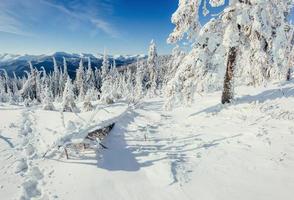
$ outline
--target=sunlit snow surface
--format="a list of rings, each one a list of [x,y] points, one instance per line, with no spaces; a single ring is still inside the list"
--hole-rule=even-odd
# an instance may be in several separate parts
[[[258,88],[248,87],[236,88],[236,100],[233,104],[224,106],[220,105],[220,92],[198,96],[191,108],[180,107],[171,112],[162,110],[163,99],[157,99],[145,100],[134,109],[126,112],[127,105],[121,102],[100,110],[90,122],[93,112],[75,114],[71,113],[64,113],[64,127],[62,122],[60,111],[44,111],[37,107],[27,108],[3,104],[0,105],[0,199],[66,199],[77,200],[81,199],[94,200],[165,200],[178,199],[225,200],[266,200],[293,199],[294,175],[294,82],[285,84],[274,84],[264,88]],[[70,159],[66,160],[62,152],[50,155],[43,158],[43,154],[50,148],[56,139],[71,131],[116,117],[124,113],[107,139],[103,143],[110,149],[84,150],[70,152]]]

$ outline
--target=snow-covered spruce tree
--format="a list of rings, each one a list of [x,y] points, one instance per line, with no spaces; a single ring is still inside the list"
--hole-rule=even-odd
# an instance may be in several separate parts
[[[102,91],[102,100],[107,103],[109,104],[114,102],[116,100],[120,99],[122,96],[121,92],[120,94],[119,86],[120,82],[119,81],[119,73],[114,60],[113,63],[113,64],[108,72],[109,73],[105,76],[107,77],[103,79],[101,91]]]
[[[119,95],[120,99],[124,97],[125,94],[124,87],[125,82],[123,81],[125,80],[124,77],[124,73],[119,73],[117,78],[116,81],[116,89],[117,89],[116,93]]]
[[[220,87],[221,76],[224,76],[222,102],[226,103],[231,101],[233,97],[233,82],[239,82],[243,84],[250,81],[260,83],[264,80],[268,80],[276,78],[281,74],[285,77],[285,68],[288,69],[283,61],[286,57],[284,50],[287,43],[285,38],[290,26],[286,18],[290,7],[294,4],[289,0],[278,1],[276,0],[265,1],[261,0],[231,0],[228,7],[221,13],[217,19],[213,19],[202,27],[199,22],[199,7],[202,1],[194,0],[180,0],[178,9],[173,16],[172,20],[176,27],[168,39],[168,42],[174,43],[184,38],[185,35],[194,42],[193,48],[189,54],[185,57],[177,72],[175,77],[169,82],[168,99],[176,99],[172,96],[181,96],[193,98],[193,92],[198,88],[211,88],[211,86],[216,89]],[[213,6],[223,5],[223,0],[208,1]]]
[[[137,101],[141,99],[144,95],[144,90],[143,81],[145,74],[144,68],[143,64],[139,62],[139,58],[137,61],[136,71],[135,86],[134,97],[136,100]]]
[[[62,100],[62,97],[66,82],[67,82],[67,77],[69,76],[67,66],[67,62],[65,57],[63,57],[63,71],[62,68],[58,71],[60,71],[59,84],[59,95],[58,99]]]
[[[172,79],[168,83],[165,89],[166,101],[165,107],[168,109],[172,108],[174,104],[183,103],[190,105],[194,98],[194,93],[197,92],[209,91],[219,89],[222,87],[225,68],[224,63],[225,52],[222,45],[220,45],[222,41],[223,31],[222,23],[219,23],[218,20],[212,20],[204,25],[201,29],[198,34],[197,42],[195,42],[191,51],[179,61],[179,64]]]
[[[68,71],[67,62],[65,57],[63,57],[63,82],[66,83],[67,82],[67,78],[69,75],[68,76]]]
[[[5,81],[4,77],[0,75],[0,102],[5,102],[7,98],[7,95],[5,89]]]
[[[101,92],[101,98],[102,102],[107,103],[105,104],[110,104],[114,103],[113,90],[113,80],[112,73],[110,73],[109,66],[110,68],[108,57],[105,50],[104,55],[101,70],[101,77],[102,81]]]
[[[75,83],[76,93],[78,97],[79,101],[83,101],[85,96],[85,73],[83,63],[83,59],[81,58],[79,65],[79,67],[76,72],[76,76]]]
[[[113,59],[113,63],[111,68],[110,71],[113,82],[112,80],[112,86],[113,96],[115,100],[119,100],[118,99],[122,98],[122,94],[119,88],[120,86],[120,76],[117,68],[115,59]]]
[[[86,90],[88,90],[95,87],[95,78],[93,70],[91,64],[91,60],[89,56],[88,59],[88,68],[86,74]]]
[[[289,81],[290,81],[293,75],[294,59],[294,49],[292,48],[291,52],[290,52],[288,60],[289,64],[289,68],[286,76],[286,80]]]
[[[24,101],[24,100],[21,94],[21,91],[25,82],[26,82],[26,79],[24,75],[22,78],[18,78],[17,85],[18,91],[17,95],[18,97],[18,102],[20,103]]]
[[[5,69],[1,69],[0,71],[3,71],[3,75],[0,74],[0,85],[1,87],[0,92],[1,98],[0,96],[2,102],[8,102],[9,100],[9,94],[8,96],[9,90],[9,80],[8,80],[9,78],[7,73]]]
[[[5,90],[7,91],[10,85],[10,77],[8,75],[7,71],[4,69],[2,69],[0,70],[4,72],[5,84]]]
[[[48,87],[49,86],[45,86],[44,90],[43,93],[44,91],[44,96],[42,100],[43,108],[45,110],[54,110],[53,100],[52,93]]]
[[[1,81],[0,79],[0,81],[4,83],[2,87],[3,87],[3,92],[0,91],[0,93],[1,93],[5,94],[0,96],[3,96],[4,101],[9,103],[10,104],[15,104],[18,100],[19,99],[15,98],[18,92],[18,90],[17,88],[15,89],[15,86],[17,79],[10,78],[8,75],[7,71],[4,69],[2,69],[0,70],[4,72],[3,80]],[[0,85],[2,85],[1,83]],[[15,91],[15,94],[14,92]]]
[[[68,112],[73,112],[77,110],[77,108],[75,102],[75,95],[73,89],[74,89],[73,86],[72,81],[69,76],[68,76],[66,84],[64,90],[63,95],[62,110]]]
[[[20,93],[24,99],[33,100],[37,99],[39,95],[38,92],[39,91],[38,86],[37,80],[38,74],[39,72],[35,69],[33,67],[31,62],[29,62],[30,69],[30,73],[28,73],[28,77],[25,83],[24,83]]]
[[[148,95],[151,97],[155,96],[158,84],[158,58],[156,46],[156,45],[153,39],[150,44],[148,55],[147,66],[147,85]]]
[[[92,88],[88,90],[87,91],[83,105],[83,110],[86,111],[90,111],[94,109],[94,107],[91,102],[91,101],[93,97],[94,95],[95,97],[95,92],[93,88]]]
[[[57,63],[55,57],[52,57],[53,61],[53,65],[54,69],[52,77],[52,84],[53,94],[54,98],[58,96],[59,92],[59,87],[60,75],[60,71],[59,71]]]
[[[229,12],[225,12],[228,16],[224,16],[224,22],[228,24],[225,30],[223,41],[223,45],[227,50],[228,55],[227,62],[226,66],[227,66],[224,80],[224,84],[222,96],[222,100],[221,100],[223,104],[228,103],[230,103],[233,98],[234,93],[233,80],[236,67],[237,54],[240,42],[241,33],[241,29],[240,25],[236,23],[237,16],[234,16],[235,11],[233,10]]]
[[[15,102],[19,102],[20,100],[20,98],[18,86],[18,79],[15,74],[15,72],[13,72],[14,76],[14,78],[12,82],[12,89],[13,97]]]
[[[99,91],[98,99],[100,99],[100,98],[102,83],[101,70],[96,67],[95,70],[94,75],[95,73],[95,88],[96,86],[98,93]]]
[[[106,51],[104,51],[103,62],[102,61],[101,74],[101,78],[103,83],[103,79],[106,78],[106,77],[108,74],[110,66],[108,58]]]
[[[107,104],[111,104],[114,103],[113,90],[113,80],[110,73],[108,73],[103,79],[101,90],[101,101]]]
[[[182,61],[185,56],[185,54],[177,44],[175,48],[173,48],[171,58],[168,63],[164,78],[163,83],[166,86],[169,80],[171,80],[175,75],[178,68]]]
[[[62,100],[62,96],[66,81],[65,83],[64,80],[64,76],[63,71],[61,65],[59,68],[59,72],[58,87],[58,93],[56,97],[55,96],[55,100],[60,101]]]
[[[292,29],[287,36],[289,42],[288,43],[287,49],[286,49],[288,53],[288,58],[287,56],[288,64],[289,67],[286,75],[286,80],[289,81],[290,81],[292,74],[294,63],[294,47],[293,49],[294,41],[294,29]]]
[[[44,94],[45,87],[48,87],[48,91],[49,90],[51,91],[52,99],[53,97],[53,92],[51,87],[50,86],[50,78],[49,73],[48,75],[44,67],[42,65],[40,73],[41,77],[40,80],[42,88],[42,98],[44,98],[44,96],[45,92]]]
[[[194,47],[190,53],[186,56],[176,73],[174,78],[170,80],[166,88],[165,92],[167,99],[165,107],[168,109],[172,107],[175,103],[184,101],[185,103],[190,104],[193,99],[194,91],[198,89],[203,91],[202,87],[207,80],[214,82],[210,79],[205,79],[206,75],[210,71],[213,76],[214,73],[214,67],[218,66],[219,62],[222,62],[222,59],[215,59],[216,63],[211,57],[212,54],[215,54],[214,58],[220,58],[216,54],[219,49],[221,41],[222,29],[221,24],[217,20],[211,21],[202,27],[199,21],[199,7],[201,3],[201,0],[180,0],[178,8],[172,17],[172,21],[176,26],[174,30],[170,35],[168,39],[168,43],[175,43],[181,40],[186,36],[189,41],[195,42]],[[225,1],[210,1],[211,5],[222,5]]]
[[[59,101],[62,100],[62,96],[65,85],[65,82],[64,82],[62,69],[60,67],[59,71],[60,69],[59,79],[58,84],[59,82],[58,86],[59,84],[58,89],[59,87],[58,94],[55,99],[55,100]]]
[[[289,18],[291,10],[294,5],[294,0],[285,0],[281,1],[277,0],[274,0],[268,4],[261,5],[261,10],[263,6],[268,6],[267,10],[270,10],[271,16],[266,12],[269,15],[266,17],[271,17],[269,21],[273,24],[270,28],[272,28],[272,40],[270,43],[270,49],[272,52],[272,56],[274,63],[272,66],[275,68],[270,68],[270,72],[269,75],[272,76],[278,74],[278,79],[283,80],[286,78],[290,67],[289,64],[289,60],[291,60],[291,48],[293,48],[293,40],[291,39],[293,36],[293,28],[294,30],[293,24],[289,22]],[[270,34],[269,27],[267,33]]]
[[[42,100],[42,93],[41,95],[43,87],[41,79],[41,72],[40,72],[36,69],[35,69],[37,73],[36,80],[36,100],[39,102],[43,101]]]
[[[1,69],[0,78],[0,102],[7,102],[11,104],[13,104],[21,102],[21,99],[19,89],[20,88],[22,87],[21,81],[17,78],[15,72],[13,72],[13,78],[8,76],[8,74],[5,69]],[[3,70],[3,75],[2,73]]]
[[[12,105],[16,103],[14,97],[14,95],[11,88],[9,87],[8,86],[7,93],[7,101],[10,102],[8,103]]]
[[[127,70],[124,75],[125,75],[124,81],[125,79],[124,88],[124,96],[128,103],[134,103],[136,99],[135,100],[134,87],[134,77],[132,72],[130,68],[127,68]]]
[[[246,63],[248,63],[250,67],[247,71],[252,75],[254,74],[253,82],[260,84],[266,81],[274,79],[285,80],[286,75],[289,68],[288,57],[289,53],[287,49],[290,44],[290,42],[287,36],[292,28],[293,29],[287,19],[290,11],[290,6],[293,6],[293,2],[286,0],[271,0],[269,1],[255,0],[249,1],[231,1],[229,8],[225,10],[222,16],[222,21],[226,27],[223,42],[223,46],[227,47],[228,56],[226,73],[222,98],[222,103],[229,103],[233,98],[233,89],[232,82],[234,82],[235,77],[241,76],[246,77],[246,74],[242,74],[242,70],[246,71]],[[249,53],[249,58],[245,55]]]

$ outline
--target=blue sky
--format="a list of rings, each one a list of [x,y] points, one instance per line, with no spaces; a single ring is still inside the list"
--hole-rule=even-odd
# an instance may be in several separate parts
[[[166,38],[173,28],[173,26],[170,22],[170,17],[177,7],[177,0],[1,0],[0,5],[0,53],[25,53],[34,54],[51,53],[56,51],[77,52],[87,52],[92,53],[103,52],[104,47],[112,54],[129,54],[146,53],[150,39],[156,39],[160,53],[165,53],[169,52],[171,47],[166,44]]]
[[[61,51],[80,53],[80,52],[93,53],[103,52],[105,47],[109,54],[146,54],[150,39],[155,39],[158,46],[159,53],[164,54],[169,53],[172,47],[166,44],[166,39],[174,27],[170,20],[172,14],[177,8],[178,0],[0,0],[0,53],[11,53],[46,54]],[[211,14],[220,12],[223,8],[214,9]],[[211,16],[205,18],[202,16],[201,21],[206,22]]]

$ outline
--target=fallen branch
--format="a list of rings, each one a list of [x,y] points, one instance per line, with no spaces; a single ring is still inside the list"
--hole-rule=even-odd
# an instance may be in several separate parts
[[[54,142],[51,148],[50,148],[44,153],[43,157],[44,159],[49,152],[53,153],[61,148],[61,147],[64,148],[65,153],[68,158],[67,148],[68,146],[76,144],[83,144],[84,148],[85,148],[87,143],[86,140],[94,141],[95,142],[103,148],[108,150],[108,147],[101,143],[101,139],[102,141],[109,133],[113,128],[116,122],[125,115],[130,110],[129,106],[125,111],[118,116],[105,121],[102,121],[100,124],[86,127],[79,129],[60,138]]]
[[[103,128],[99,128],[89,133],[88,134],[84,139],[83,142],[79,143],[78,144],[78,145],[82,145],[85,151],[86,148],[87,150],[87,144],[90,144],[87,142],[85,142],[85,140],[89,140],[93,142],[97,142],[103,149],[108,149],[108,147],[107,147],[100,142],[101,141],[110,133],[113,128],[115,124],[116,123],[113,123]],[[62,147],[64,148],[64,152],[66,156],[67,159],[69,159],[69,155],[67,149],[68,146],[72,144],[67,144],[69,145]],[[77,144],[76,142],[75,145],[77,145]]]

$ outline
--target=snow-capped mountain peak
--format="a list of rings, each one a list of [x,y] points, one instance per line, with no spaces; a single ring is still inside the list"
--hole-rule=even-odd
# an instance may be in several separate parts
[[[74,74],[79,62],[82,57],[84,62],[88,62],[88,58],[90,57],[92,65],[92,67],[97,67],[99,68],[102,64],[102,62],[104,55],[100,53],[95,54],[87,53],[74,53],[60,52],[56,52],[51,54],[45,55],[30,55],[26,54],[22,55],[18,54],[10,54],[8,53],[0,54],[0,69],[5,69],[11,76],[14,71],[18,75],[23,75],[24,71],[28,69],[28,64],[29,60],[37,69],[44,67],[48,72],[52,71],[53,67],[53,61],[52,56],[56,59],[58,66],[63,66],[63,58],[66,58],[68,65],[69,74],[72,75]],[[138,59],[142,59],[146,57],[145,55],[108,55],[108,58],[110,61],[115,60],[118,67],[136,62]]]

